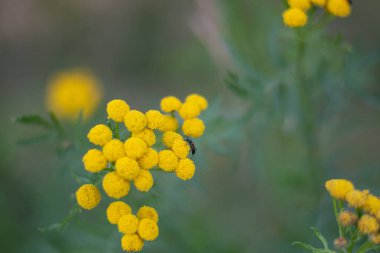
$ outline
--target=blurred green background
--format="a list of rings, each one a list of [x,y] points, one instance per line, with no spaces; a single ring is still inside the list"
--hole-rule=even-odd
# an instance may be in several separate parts
[[[118,231],[105,220],[105,203],[92,212],[82,212],[61,232],[40,230],[65,218],[74,203],[72,196],[78,186],[70,171],[82,170],[81,157],[88,146],[85,136],[91,125],[106,121],[105,104],[111,98],[123,98],[134,108],[145,110],[158,107],[160,99],[167,95],[175,95],[183,99],[188,93],[194,92],[207,96],[211,106],[203,116],[208,131],[196,143],[199,151],[194,158],[197,165],[196,177],[188,182],[181,182],[172,175],[155,175],[155,186],[149,194],[132,193],[126,200],[136,211],[140,204],[152,205],[158,209],[160,216],[160,236],[155,242],[147,243],[143,252],[302,252],[290,244],[297,240],[311,241],[312,234],[308,226],[316,226],[333,239],[337,236],[329,200],[324,190],[323,179],[341,177],[353,180],[357,186],[380,194],[380,20],[378,16],[380,2],[371,0],[354,1],[353,13],[348,19],[335,19],[325,32],[317,32],[309,39],[305,62],[314,120],[313,147],[318,153],[314,162],[307,157],[310,145],[303,139],[301,119],[302,109],[297,98],[292,71],[295,47],[295,32],[282,26],[281,15],[284,7],[280,1],[255,0],[214,0],[108,1],[94,0],[72,1],[22,0],[18,1],[2,0],[0,4],[0,110],[1,114],[0,151],[0,241],[2,252],[121,252]],[[27,145],[22,140],[47,132],[38,128],[17,125],[11,120],[19,115],[34,113],[46,115],[44,100],[47,83],[52,72],[80,66],[89,67],[102,82],[104,98],[96,115],[84,124],[64,124],[69,134],[65,141],[52,134],[47,140]]]

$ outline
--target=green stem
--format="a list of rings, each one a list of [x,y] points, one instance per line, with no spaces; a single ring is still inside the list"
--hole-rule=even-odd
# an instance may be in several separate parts
[[[120,139],[119,132],[119,123],[117,122],[115,122],[115,137],[118,139]]]
[[[356,253],[364,253],[368,251],[373,245],[372,242],[368,241],[362,245],[358,250]]]
[[[321,167],[319,159],[319,152],[317,142],[317,138],[315,122],[315,112],[314,112],[312,95],[310,87],[308,87],[305,76],[305,68],[304,70],[305,62],[304,62],[306,47],[306,39],[307,35],[306,31],[302,30],[297,30],[297,45],[296,68],[296,76],[297,90],[299,102],[301,125],[303,137],[306,145],[308,161],[310,167],[311,175],[314,180],[315,188],[317,194],[319,191],[319,186],[322,179],[321,176]]]
[[[339,237],[343,237],[343,232],[342,227],[340,223],[338,218],[339,212],[337,204],[337,200],[335,199],[333,199],[333,203],[334,211],[335,215],[339,230]]]

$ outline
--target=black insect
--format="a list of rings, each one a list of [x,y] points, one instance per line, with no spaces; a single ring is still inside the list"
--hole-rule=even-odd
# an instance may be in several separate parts
[[[191,150],[190,150],[193,156],[195,154],[197,149],[196,148],[194,143],[190,138],[186,137],[185,139],[188,143],[190,147]]]

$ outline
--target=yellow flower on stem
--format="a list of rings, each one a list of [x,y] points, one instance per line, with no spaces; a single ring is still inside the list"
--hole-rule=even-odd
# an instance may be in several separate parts
[[[207,99],[204,97],[198,94],[191,94],[186,97],[185,102],[192,103],[192,104],[196,104],[199,108],[202,111],[206,109],[207,109],[208,105]]]
[[[137,215],[137,216],[140,220],[145,218],[153,220],[153,221],[158,222],[159,218],[157,211],[152,207],[147,206],[143,206],[138,210]]]
[[[91,184],[85,184],[80,187],[76,192],[76,197],[78,205],[82,207],[83,209],[90,210],[94,208],[98,205],[101,200],[101,194],[97,187],[95,185]]]
[[[136,234],[127,234],[123,236],[121,240],[121,245],[123,250],[129,252],[134,252],[141,251],[144,245],[144,241]]]
[[[91,128],[91,129],[88,134],[87,137],[91,143],[92,143],[96,145],[103,146],[112,139],[112,133],[111,129],[107,126],[103,124],[99,124]]]
[[[102,186],[103,184],[103,189],[109,197],[116,198],[114,199],[119,199],[127,195],[128,195],[130,188],[130,182],[119,175],[118,174],[118,173],[114,171],[115,172],[110,172],[105,175],[103,179]]]
[[[125,156],[124,147],[123,142],[117,139],[114,139],[110,141],[103,146],[103,154],[105,158],[109,161],[113,162],[120,158]]]
[[[346,17],[350,15],[351,13],[351,6],[348,0],[328,0],[327,3],[326,9],[333,15],[339,17]]]
[[[178,158],[173,151],[169,150],[163,150],[159,152],[158,157],[159,155],[158,163],[158,167],[167,172],[171,172],[175,170],[175,169],[178,165]]]
[[[145,219],[140,220],[138,228],[138,233],[142,239],[149,241],[153,241],[154,240],[158,237],[159,233],[159,229],[157,223],[154,221],[150,219],[145,218]]]
[[[138,133],[132,134],[132,137],[136,137],[142,139],[144,142],[145,140],[146,145],[150,147],[154,145],[156,142],[156,137],[155,132],[147,128],[145,128],[145,129]]]
[[[106,168],[107,164],[106,158],[104,157],[102,152],[96,149],[90,149],[83,157],[82,162],[83,160],[84,168],[88,171],[94,173],[98,172]]]
[[[107,108],[106,110],[109,118],[115,121],[116,122],[123,122],[124,118],[126,115],[130,110],[130,108],[128,104],[124,101],[119,99],[116,99],[111,101],[107,104]]]
[[[126,234],[133,234],[137,232],[139,225],[139,221],[137,217],[135,215],[131,214],[127,214],[120,217],[120,218],[118,222],[118,228],[119,232]]]
[[[169,115],[164,115],[163,122],[162,126],[158,129],[163,132],[170,131],[176,131],[178,128],[178,124],[179,126],[178,120],[176,118]]]
[[[190,179],[194,176],[195,172],[195,166],[193,161],[187,158],[183,159],[180,159],[179,162],[178,166],[175,169],[175,173],[177,177],[185,181]]]
[[[130,206],[124,202],[120,201],[114,201],[116,202],[112,202],[108,207],[106,212],[108,221],[112,224],[118,224],[119,219],[123,216],[132,213],[132,210]]]
[[[377,220],[373,217],[370,215],[365,214],[359,219],[358,223],[358,227],[359,231],[363,234],[372,234],[376,233],[379,229],[379,224]]]
[[[148,192],[151,188],[152,187],[154,182],[152,174],[147,170],[140,169],[139,174],[133,180],[136,189],[142,192]]]
[[[326,181],[325,186],[325,187],[332,197],[341,200],[345,200],[345,197],[347,193],[353,190],[354,190],[354,188],[353,184],[349,180],[341,179],[333,179]]]
[[[173,142],[172,149],[176,156],[178,156],[180,158],[186,158],[188,155],[190,151],[190,147],[187,141],[181,140],[176,140]]]
[[[308,21],[308,18],[305,12],[300,9],[296,8],[291,8],[283,12],[283,16],[282,14],[284,24],[289,27],[293,28],[302,27],[306,25]]]
[[[141,112],[136,110],[130,110],[132,111],[128,112],[124,118],[124,123],[127,129],[132,133],[136,133],[140,132],[145,128],[147,124],[147,120],[145,115]]]
[[[128,157],[122,157],[116,161],[115,167],[118,174],[124,178],[128,180],[131,180],[135,178],[139,173],[140,169],[139,165],[136,160],[133,159]]]
[[[147,120],[147,127],[152,130],[160,128],[164,122],[164,117],[161,113],[160,111],[156,110],[148,110],[145,115]]]
[[[186,120],[187,119],[191,119],[196,117],[200,115],[200,109],[198,105],[193,103],[187,102],[186,102],[182,104],[178,112],[181,117]]]
[[[167,96],[162,99],[160,104],[162,112],[163,111],[169,113],[169,112],[178,111],[181,106],[182,103],[181,102],[179,99],[173,96]]]
[[[205,126],[202,120],[198,118],[194,118],[194,119],[185,120],[182,126],[182,130],[185,135],[191,137],[197,138],[203,135],[203,134],[205,130]]]
[[[158,152],[152,148],[148,148],[147,152],[140,158],[138,159],[138,163],[141,168],[147,170],[157,166],[158,162]]]
[[[125,154],[129,157],[135,159],[137,159],[141,157],[146,153],[148,149],[147,145],[142,139],[135,137],[131,137],[125,141],[124,146]]]

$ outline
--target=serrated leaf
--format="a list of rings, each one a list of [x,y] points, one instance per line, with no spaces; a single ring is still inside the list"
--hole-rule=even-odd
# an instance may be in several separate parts
[[[302,242],[296,241],[297,242],[293,242],[292,245],[297,246],[299,246],[303,248],[311,251],[314,252],[317,250],[318,250],[318,249],[308,244]]]
[[[14,119],[13,121],[21,124],[30,125],[40,126],[45,128],[49,129],[52,127],[50,123],[39,115],[23,115]]]

